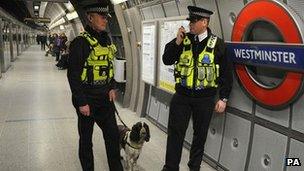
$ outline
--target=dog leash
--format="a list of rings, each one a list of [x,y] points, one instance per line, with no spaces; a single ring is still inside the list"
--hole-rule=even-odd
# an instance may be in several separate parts
[[[113,101],[112,100],[112,104],[114,111],[117,115],[120,121],[125,127],[129,129],[129,127],[125,124],[121,118],[115,105]]]

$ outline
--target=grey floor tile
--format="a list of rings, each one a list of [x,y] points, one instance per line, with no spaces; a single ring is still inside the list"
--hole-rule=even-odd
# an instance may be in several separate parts
[[[44,52],[40,50],[40,46],[32,46],[26,51],[22,53],[7,72],[3,74],[0,82],[0,170],[25,171],[29,170],[46,171],[82,171],[78,156],[78,143],[77,116],[71,102],[71,95],[66,76],[66,71],[60,71],[54,66],[55,62],[53,57],[44,57]],[[143,121],[149,124],[151,133],[151,140],[144,145],[142,152],[138,161],[139,171],[154,171],[161,170],[164,163],[166,142],[167,137],[165,133],[144,118],[138,118],[135,113],[127,109],[116,105],[122,118],[129,127],[139,121]],[[93,147],[95,159],[95,170],[102,171],[107,171],[108,169],[106,154],[102,132],[95,124],[93,138]],[[189,155],[189,151],[184,148],[180,168],[181,171],[188,171],[187,164]],[[201,170],[208,171],[215,171],[206,164],[204,162]]]
[[[29,166],[30,170],[65,170],[64,160],[63,155],[63,153],[61,145],[57,142],[58,143],[53,142],[49,143],[44,143],[36,142],[34,143],[30,143],[29,146],[29,154],[30,164]]]

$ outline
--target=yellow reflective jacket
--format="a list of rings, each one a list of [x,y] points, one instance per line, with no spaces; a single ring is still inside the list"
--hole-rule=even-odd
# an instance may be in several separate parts
[[[184,87],[191,89],[194,88],[197,90],[214,87],[218,87],[217,80],[219,77],[219,65],[214,63],[214,48],[216,44],[217,38],[215,35],[211,35],[208,40],[207,45],[202,52],[201,52],[196,60],[193,58],[192,45],[191,41],[187,35],[183,41],[184,48],[183,46],[183,51],[179,58],[179,61],[175,65],[174,74],[176,83],[180,83]]]
[[[114,55],[117,51],[115,45],[113,44],[104,47],[99,44],[98,41],[87,32],[84,32],[79,35],[83,37],[84,37],[89,43],[92,49],[86,61],[82,72],[81,79],[83,83],[95,85],[103,85],[110,82],[113,78],[114,74],[114,70],[113,65]]]

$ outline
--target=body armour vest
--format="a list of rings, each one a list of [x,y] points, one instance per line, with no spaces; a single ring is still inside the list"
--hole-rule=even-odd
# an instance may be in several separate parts
[[[114,55],[116,52],[116,48],[114,44],[109,45],[105,46],[101,46],[98,42],[96,38],[92,37],[89,33],[85,32],[84,32],[79,35],[83,37],[89,42],[91,49],[91,51],[84,65],[81,77],[82,82],[86,84],[95,85],[103,85],[108,83],[113,79],[114,73],[113,69],[114,71],[113,65]]]
[[[180,85],[189,89],[194,89],[198,90],[207,88],[218,87],[219,69],[219,65],[214,63],[214,48],[216,44],[217,38],[215,35],[211,35],[208,40],[207,45],[197,58],[193,59],[192,44],[190,40],[187,35],[183,41],[184,48],[183,46],[183,51],[179,58],[179,61],[175,65],[174,74],[176,83],[182,84]]]

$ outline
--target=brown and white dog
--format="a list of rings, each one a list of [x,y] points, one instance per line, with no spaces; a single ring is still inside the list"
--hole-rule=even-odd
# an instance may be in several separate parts
[[[138,122],[134,125],[133,125],[131,130],[126,127],[122,125],[118,125],[120,136],[120,142],[121,148],[123,148],[125,152],[125,161],[126,167],[125,165],[126,170],[130,170],[133,171],[137,164],[137,161],[141,152],[144,142],[148,142],[150,138],[150,134],[149,127],[146,123]]]

